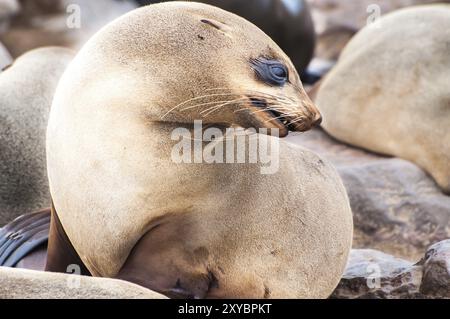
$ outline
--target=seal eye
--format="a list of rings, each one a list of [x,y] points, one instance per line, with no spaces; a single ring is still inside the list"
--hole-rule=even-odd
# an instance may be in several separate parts
[[[270,70],[274,77],[281,79],[287,80],[287,70],[284,66],[284,65],[279,64],[281,65],[274,65],[270,67]]]
[[[276,60],[271,60],[263,58],[260,58],[251,60],[251,64],[256,73],[260,80],[264,81],[270,85],[278,86],[282,86],[288,81],[289,75],[288,70],[286,66],[280,62]]]

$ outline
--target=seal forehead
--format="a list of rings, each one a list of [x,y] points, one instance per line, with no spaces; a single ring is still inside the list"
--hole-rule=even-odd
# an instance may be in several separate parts
[[[295,69],[289,59],[271,38],[250,22],[236,15],[215,7],[203,4],[179,2],[166,2],[140,8],[114,21],[99,32],[85,45],[76,59],[77,69],[97,70],[93,72],[77,73],[78,83],[89,82],[92,90],[99,85],[103,87],[111,81],[119,82],[123,92],[125,87],[134,94],[128,94],[127,101],[130,105],[130,96],[137,96],[136,90],[145,93],[139,93],[142,102],[142,94],[150,94],[146,103],[135,101],[144,108],[155,101],[168,107],[173,106],[208,88],[229,87],[231,83],[238,83],[250,86],[254,85],[254,72],[249,61],[263,56],[282,60],[290,70],[291,74],[297,77]],[[131,79],[140,78],[140,84],[130,84],[130,80],[123,81],[126,75]],[[170,95],[159,96],[159,91],[171,91]],[[159,85],[164,85],[164,90],[156,89]],[[76,72],[71,72],[72,80]],[[197,90],[192,93],[192,87]]]
[[[126,15],[107,26],[95,37],[96,49],[109,53],[114,51],[121,55],[126,54],[137,58],[152,54],[152,59],[165,59],[176,56],[179,60],[180,56],[188,60],[198,58],[203,60],[207,57],[215,58],[219,61],[221,56],[225,56],[229,59],[248,57],[255,58],[260,55],[281,55],[287,59],[275,42],[257,27],[246,20],[234,14],[212,6],[198,3],[171,2],[162,4],[156,4],[141,8]],[[139,48],[138,53],[135,48]]]

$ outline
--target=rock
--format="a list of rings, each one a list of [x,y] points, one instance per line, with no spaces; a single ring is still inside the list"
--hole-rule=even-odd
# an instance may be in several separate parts
[[[312,9],[313,18],[319,38],[316,50],[316,56],[325,59],[337,59],[342,49],[354,34],[363,27],[378,17],[378,13],[382,15],[401,8],[414,5],[441,2],[450,2],[449,0],[363,0],[353,1],[331,0],[308,0]]]
[[[445,240],[429,247],[425,256],[416,264],[386,254],[375,250],[353,250],[350,255],[346,271],[341,281],[331,297],[342,299],[369,298],[385,299],[434,298],[450,298],[450,240]]]
[[[17,0],[0,0],[0,34],[6,31],[8,28],[12,17],[19,12],[20,6]]]
[[[120,16],[137,7],[137,5],[130,1],[100,0],[93,1],[85,0],[21,0],[22,8],[19,15],[14,19],[12,27],[4,34],[0,38],[14,57],[16,57],[34,48],[45,46],[66,46],[74,49],[78,49],[96,32],[102,27],[111,21]]]
[[[352,250],[346,270],[341,281],[331,297],[339,299],[374,298],[378,299],[399,298],[421,298],[419,291],[422,275],[422,270],[420,266],[416,266],[412,263],[386,254],[379,251],[367,249],[368,250]]]
[[[0,299],[105,299],[165,299],[167,298],[155,292],[134,284],[120,280],[89,277],[76,275],[35,271],[20,269],[0,267]]]
[[[446,240],[438,243],[430,247],[421,263],[423,266],[423,277],[422,284],[420,289],[421,293],[442,298],[450,298],[450,240]]]
[[[312,150],[332,162],[337,169],[347,190],[354,216],[354,248],[373,248],[408,259],[419,259],[427,247],[432,244],[450,237],[450,196],[444,195],[434,181],[421,169],[412,163],[401,159],[381,156],[348,146],[335,140],[318,128],[309,132],[301,134],[291,134],[288,138],[291,142],[299,144]]]

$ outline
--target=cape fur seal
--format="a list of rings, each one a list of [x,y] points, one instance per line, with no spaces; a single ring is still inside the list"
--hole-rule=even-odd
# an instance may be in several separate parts
[[[122,278],[172,297],[223,298],[227,297],[272,298],[324,298],[329,296],[339,281],[345,267],[352,240],[352,217],[346,192],[336,171],[312,152],[269,135],[253,134],[259,140],[279,144],[279,170],[271,175],[260,174],[261,164],[188,164],[174,162],[172,155],[175,144],[172,135],[177,128],[192,133],[194,120],[201,119],[207,125],[223,129],[235,125],[247,128],[279,129],[281,136],[286,136],[289,130],[304,131],[320,123],[320,114],[307,96],[291,61],[273,41],[254,25],[242,18],[213,6],[189,2],[170,2],[140,8],[116,20],[97,33],[82,49],[63,75],[57,89],[52,107],[47,134],[47,153],[50,188],[60,227],[53,227],[50,232],[64,232],[90,273],[95,276]],[[58,256],[49,256],[48,269]],[[203,142],[207,148],[220,141]]]
[[[0,267],[0,299],[105,299],[165,299],[165,297],[152,291],[131,283],[115,279],[97,278],[64,274]]]
[[[203,0],[198,2],[200,2],[215,6],[236,14],[252,22],[273,39],[284,51],[291,59],[299,73],[303,75],[303,73],[313,57],[316,39],[315,30],[314,25],[309,6],[306,0],[219,0]],[[139,5],[146,5],[154,3],[165,2],[158,0],[138,0]]]
[[[324,117],[323,126],[328,133],[340,140],[369,150],[410,160],[425,169],[446,193],[450,193],[450,101],[449,90],[450,76],[447,71],[450,66],[450,5],[441,4],[408,8],[386,15],[377,22],[365,28],[354,37],[342,53],[338,63],[325,79],[318,92],[316,102]]]
[[[48,116],[54,92],[58,81],[67,65],[73,57],[72,51],[64,48],[50,47],[31,51],[18,58],[10,67],[0,74],[0,226],[27,212],[33,211],[48,207],[51,203],[46,170],[45,139]]]

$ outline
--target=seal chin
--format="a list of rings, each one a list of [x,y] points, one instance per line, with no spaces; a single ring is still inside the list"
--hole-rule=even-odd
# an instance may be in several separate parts
[[[264,123],[270,123],[271,126],[276,126],[274,127],[269,127],[270,131],[269,129],[268,135],[275,135],[272,130],[273,128],[278,129],[278,133],[279,137],[286,137],[289,133],[290,129],[289,128],[289,119],[285,117],[282,113],[275,111],[271,110],[267,110],[261,115],[264,119]]]

